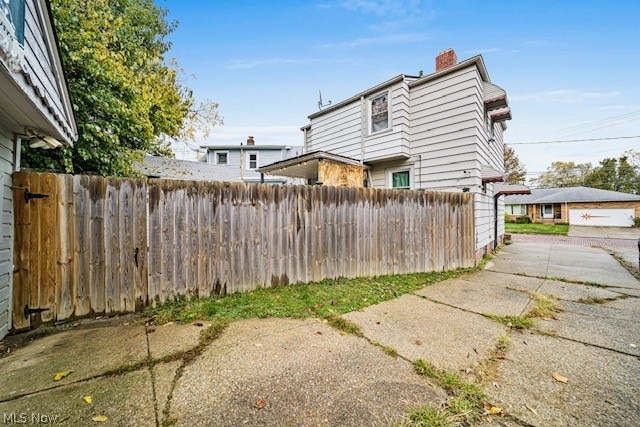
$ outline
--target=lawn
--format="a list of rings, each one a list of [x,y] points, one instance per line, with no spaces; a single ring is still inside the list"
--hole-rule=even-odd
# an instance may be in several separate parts
[[[525,224],[509,223],[505,223],[506,233],[523,234],[540,234],[563,235],[567,235],[569,226],[565,224],[543,224],[531,223]]]

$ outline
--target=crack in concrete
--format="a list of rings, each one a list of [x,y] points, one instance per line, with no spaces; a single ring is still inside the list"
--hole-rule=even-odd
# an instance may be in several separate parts
[[[152,388],[152,392],[154,408],[155,421],[156,427],[160,426],[159,422],[158,413],[158,406],[156,390],[156,385],[155,376],[153,368],[154,364],[153,366],[147,366],[150,375]],[[147,351],[147,359],[152,360],[150,348],[149,338],[148,325],[145,324],[145,335]]]

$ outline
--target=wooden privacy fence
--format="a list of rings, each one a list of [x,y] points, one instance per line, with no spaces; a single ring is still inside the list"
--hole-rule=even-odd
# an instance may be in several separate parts
[[[475,263],[472,195],[468,194],[309,186],[273,186],[257,184],[126,179],[19,172],[14,174],[15,237],[14,258],[13,327],[18,330],[36,323],[96,313],[130,312],[180,297],[193,298],[338,277],[372,276],[451,269],[470,266]],[[25,308],[49,310],[24,316]]]

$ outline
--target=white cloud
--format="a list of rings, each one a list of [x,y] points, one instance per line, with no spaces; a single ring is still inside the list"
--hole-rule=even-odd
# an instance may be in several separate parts
[[[621,95],[621,91],[597,92],[593,92],[570,89],[559,89],[561,90],[545,91],[519,95],[510,95],[509,100],[526,101],[550,101],[566,103],[583,102],[583,101],[609,99],[617,97]]]
[[[289,64],[302,64],[316,62],[319,60],[311,58],[285,58],[275,57],[273,58],[268,58],[251,60],[235,59],[232,60],[227,63],[227,69],[235,70],[256,68],[261,66]]]
[[[348,49],[367,46],[378,45],[383,45],[402,44],[423,41],[427,40],[427,36],[423,34],[390,34],[381,36],[360,38],[349,41],[316,45],[315,48],[330,49]]]
[[[501,48],[493,47],[489,48],[479,49],[473,49],[464,51],[465,54],[473,55],[484,54],[501,52],[502,50]]]

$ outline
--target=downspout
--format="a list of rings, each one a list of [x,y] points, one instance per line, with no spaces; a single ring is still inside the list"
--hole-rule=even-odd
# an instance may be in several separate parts
[[[22,143],[25,137],[25,135],[16,135],[14,143],[14,172],[16,172],[20,171],[21,163],[21,151]]]
[[[421,154],[418,155],[419,165],[419,190],[422,190],[422,158]]]
[[[361,156],[360,161],[362,165],[364,163],[365,145],[366,122],[366,120],[364,96],[360,96],[361,110]]]
[[[307,152],[307,128],[306,128],[304,129],[303,130],[303,154]]]
[[[493,196],[494,202],[494,242],[493,249],[496,249],[498,245],[498,200],[500,196],[499,194]]]

